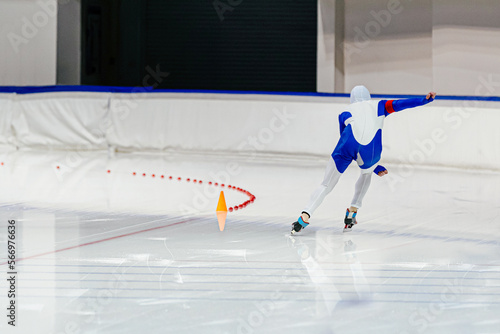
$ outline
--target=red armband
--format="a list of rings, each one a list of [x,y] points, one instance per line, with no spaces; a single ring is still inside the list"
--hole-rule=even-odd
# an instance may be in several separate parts
[[[385,104],[385,108],[388,113],[391,114],[395,112],[395,110],[393,108],[393,104],[394,100],[388,100]]]

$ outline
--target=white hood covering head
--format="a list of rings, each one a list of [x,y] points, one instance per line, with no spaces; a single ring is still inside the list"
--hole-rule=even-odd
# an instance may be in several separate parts
[[[361,102],[371,100],[371,96],[369,91],[368,90],[365,86],[357,86],[352,89],[350,97],[350,102],[353,103]]]

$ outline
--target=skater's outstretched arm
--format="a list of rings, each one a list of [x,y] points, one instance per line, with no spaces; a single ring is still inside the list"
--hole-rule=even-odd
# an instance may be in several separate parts
[[[427,104],[435,100],[436,94],[435,92],[429,92],[426,97],[418,98],[414,98],[395,100],[386,100],[380,101],[379,106],[379,117],[382,113],[387,116],[395,112],[398,112],[403,110],[420,106]]]

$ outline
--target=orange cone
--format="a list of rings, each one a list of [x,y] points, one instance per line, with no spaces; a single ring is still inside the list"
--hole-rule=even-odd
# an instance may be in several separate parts
[[[223,191],[221,191],[216,211],[220,231],[224,231],[225,223],[227,215],[227,208]]]

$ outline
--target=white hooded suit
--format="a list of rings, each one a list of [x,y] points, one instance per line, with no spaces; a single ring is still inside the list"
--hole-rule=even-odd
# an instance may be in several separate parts
[[[364,86],[356,86],[351,92],[350,98],[351,102],[346,111],[339,115],[339,123],[341,136],[332,154],[332,159],[328,162],[323,182],[313,193],[307,206],[303,211],[310,216],[322,202],[327,194],[334,188],[343,173],[352,161],[356,161],[361,170],[361,174],[355,186],[355,193],[351,203],[352,207],[360,208],[371,181],[371,173],[380,171],[376,164],[380,160],[382,151],[382,130],[385,118],[391,114],[405,109],[423,105],[433,101],[433,99],[419,98],[414,98],[398,100],[387,100],[373,101],[369,92]]]

